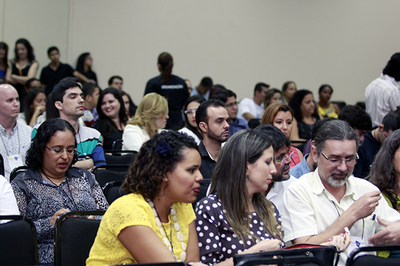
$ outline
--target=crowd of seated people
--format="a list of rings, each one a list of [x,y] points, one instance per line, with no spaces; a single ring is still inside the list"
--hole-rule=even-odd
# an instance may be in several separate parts
[[[34,79],[39,68],[29,41],[21,39],[16,42],[15,59],[11,62],[2,53],[9,48],[0,42],[0,74],[5,84],[0,84],[0,151],[4,161],[4,177],[0,176],[0,215],[21,214],[33,220],[39,234],[39,257],[42,264],[53,263],[54,224],[58,216],[68,211],[107,210],[87,262],[91,265],[180,261],[213,264],[233,265],[233,255],[282,249],[288,242],[333,245],[347,254],[353,249],[349,239],[359,234],[360,221],[379,213],[372,239],[364,241],[375,244],[399,244],[400,232],[398,160],[400,118],[399,111],[388,112],[378,127],[372,128],[370,116],[360,106],[347,106],[341,110],[329,100],[334,90],[326,83],[320,87],[318,105],[310,90],[298,90],[294,82],[286,82],[280,91],[260,82],[255,86],[253,98],[244,99],[238,103],[236,93],[220,85],[208,88],[210,100],[201,97],[202,85],[192,88],[197,94],[191,97],[184,80],[172,74],[173,58],[168,52],[160,54],[158,60],[160,75],[147,82],[144,96],[137,108],[122,87],[122,77],[112,76],[109,87],[102,90],[97,83],[97,77],[91,68],[93,60],[89,52],[80,56],[76,70],[71,71],[59,61],[59,50],[55,47],[48,48],[50,61],[42,82]],[[101,189],[90,170],[106,163],[104,153],[118,140],[122,141],[122,150],[138,152],[132,162],[123,187],[126,194],[109,206]],[[323,188],[322,196],[332,201],[338,215],[331,226],[318,220],[318,207],[312,201],[308,206],[300,194]],[[295,178],[290,175],[291,168],[302,163],[307,169],[307,174]],[[28,166],[28,171],[19,174],[10,182],[10,171],[21,165]],[[248,122],[257,118],[261,124],[257,129],[249,129]],[[348,197],[355,185],[363,187],[362,192],[356,191],[352,202]],[[50,90],[48,78],[52,73],[57,81]],[[310,224],[304,232],[292,224]],[[314,211],[317,221],[310,219]],[[351,234],[345,232],[345,227],[349,227]],[[365,167],[360,175],[358,167]],[[19,102],[24,98],[24,109]],[[349,217],[350,210],[357,215]],[[321,181],[313,187],[315,179]],[[302,215],[291,218],[300,211]]]

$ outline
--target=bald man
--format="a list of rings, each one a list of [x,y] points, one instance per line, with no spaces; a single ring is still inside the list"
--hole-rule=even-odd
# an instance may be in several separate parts
[[[17,167],[25,164],[25,156],[30,144],[32,128],[24,124],[17,122],[20,106],[19,98],[17,90],[12,86],[8,84],[0,84],[0,135],[1,139],[0,144],[0,152],[3,157],[4,161],[5,178],[9,181],[11,171]]]

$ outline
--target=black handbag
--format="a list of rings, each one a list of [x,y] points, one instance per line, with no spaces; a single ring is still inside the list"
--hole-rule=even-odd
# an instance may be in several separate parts
[[[302,244],[297,244],[286,249],[264,252],[254,253],[250,254],[236,255],[233,257],[235,266],[245,266],[265,264],[277,264],[287,266],[296,265],[309,266],[313,265],[330,266],[337,265],[339,258],[339,254],[335,246],[326,246]]]

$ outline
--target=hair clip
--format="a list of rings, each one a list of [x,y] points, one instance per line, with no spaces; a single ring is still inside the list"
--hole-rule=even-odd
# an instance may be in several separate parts
[[[157,151],[159,155],[164,156],[165,156],[170,153],[171,149],[171,146],[169,145],[170,144],[164,141],[162,141],[158,143],[156,147],[156,151]]]

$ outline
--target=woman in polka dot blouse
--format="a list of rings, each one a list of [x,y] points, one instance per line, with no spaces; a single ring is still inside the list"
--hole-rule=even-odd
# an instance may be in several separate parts
[[[212,185],[209,196],[201,200],[196,206],[196,226],[199,242],[201,262],[210,265],[221,262],[225,265],[233,265],[233,255],[280,249],[283,245],[280,216],[273,204],[266,199],[262,194],[268,187],[272,179],[271,174],[275,173],[274,154],[270,139],[249,129],[240,131],[230,138],[222,150],[212,176]]]

